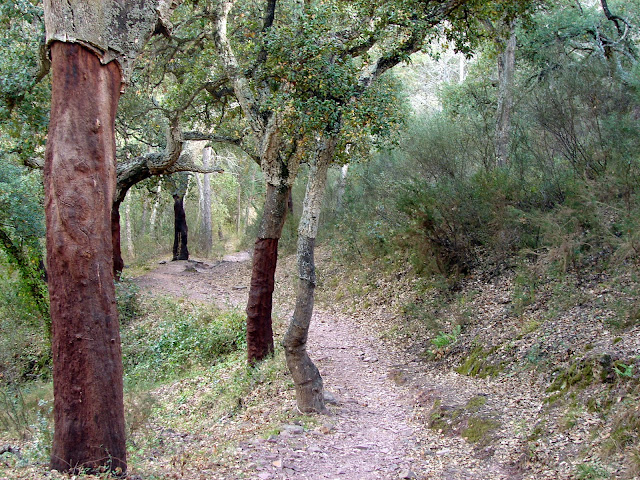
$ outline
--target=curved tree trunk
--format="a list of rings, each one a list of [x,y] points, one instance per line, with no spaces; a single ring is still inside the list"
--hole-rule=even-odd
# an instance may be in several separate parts
[[[322,378],[317,368],[308,355],[306,347],[314,303],[314,292],[316,284],[314,257],[314,249],[322,203],[326,187],[327,171],[333,157],[338,139],[334,136],[321,141],[317,154],[315,163],[311,165],[299,228],[297,258],[299,277],[295,309],[283,342],[288,367],[295,384],[298,409],[302,412],[325,412]]]
[[[175,218],[174,229],[173,260],[189,260],[188,243],[188,229],[184,207],[184,195],[173,194],[174,204],[174,220]]]
[[[115,115],[121,87],[120,71],[115,61],[102,66],[98,57],[90,50],[77,44],[54,42],[51,47],[53,76],[52,81],[51,113],[44,174],[47,250],[52,331],[55,429],[52,448],[51,467],[60,471],[106,466],[112,470],[126,469],[126,454],[123,397],[123,373],[118,318],[115,300],[112,251],[111,216],[115,184]]]
[[[267,193],[258,236],[254,248],[252,273],[247,310],[247,338],[248,360],[250,364],[263,359],[274,351],[272,324],[272,295],[274,290],[275,272],[277,264],[278,244],[287,214],[290,187],[284,185],[277,187],[271,184],[267,184]]]

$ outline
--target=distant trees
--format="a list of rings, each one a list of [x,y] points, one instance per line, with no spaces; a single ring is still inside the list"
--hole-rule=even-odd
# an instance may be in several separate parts
[[[367,169],[353,164],[354,175],[346,190],[345,220],[341,222],[346,239],[342,246],[354,256],[393,257],[394,252],[403,252],[416,270],[426,275],[436,272],[455,281],[481,263],[497,269],[512,268],[520,254],[529,261],[539,257],[543,267],[563,271],[583,263],[625,259],[636,246],[638,165],[637,80],[623,73],[633,69],[633,52],[639,37],[631,26],[621,43],[602,40],[618,38],[618,30],[597,2],[592,7],[567,1],[548,6],[517,25],[517,59],[514,75],[514,104],[508,165],[496,169],[495,116],[499,99],[496,65],[497,49],[491,37],[469,66],[466,80],[441,86],[441,106],[411,120],[397,150],[382,153]],[[611,2],[612,13],[619,15],[623,35],[626,23],[638,26],[637,3]],[[379,215],[369,220],[362,220],[363,212],[377,207]],[[600,47],[611,44],[609,59]]]

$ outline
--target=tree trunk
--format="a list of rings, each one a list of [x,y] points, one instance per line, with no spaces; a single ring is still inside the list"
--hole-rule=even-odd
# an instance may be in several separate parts
[[[277,263],[278,243],[284,224],[288,208],[287,206],[290,187],[284,185],[277,187],[271,184],[267,184],[267,193],[258,236],[254,246],[252,274],[247,309],[247,338],[248,360],[250,364],[263,359],[274,351],[272,324],[272,295],[274,290],[275,272]]]
[[[158,212],[160,206],[162,187],[162,182],[158,181],[157,191],[155,195],[155,199],[151,214],[150,221],[150,233],[152,237],[157,239],[157,232],[156,228]]]
[[[336,196],[336,211],[341,211],[343,207],[344,194],[345,192],[347,179],[349,164],[347,163],[341,167],[340,177],[338,181]]]
[[[149,207],[149,199],[147,195],[143,195],[142,200],[142,209],[140,227],[140,234],[143,238],[146,235],[148,227]]]
[[[211,193],[210,174],[204,174],[202,189],[203,212],[202,217],[202,237],[204,256],[209,257],[211,250],[213,241],[212,234],[211,205]],[[211,147],[206,147],[203,151],[203,157],[202,159],[204,168],[209,168],[211,164]]]
[[[121,251],[121,239],[120,216],[119,208],[122,203],[117,201],[113,203],[111,210],[111,231],[113,254],[113,271],[115,280],[119,280],[124,267],[124,262]]]
[[[503,49],[498,56],[498,96],[496,118],[495,145],[496,155],[496,163],[498,167],[503,167],[509,164],[509,149],[511,141],[511,117],[513,106],[513,87],[515,68],[516,34],[516,23],[514,19],[509,26],[509,39],[503,44]]]
[[[114,287],[111,227],[111,215],[115,184],[115,116],[121,85],[119,66],[114,62],[103,65],[93,52],[81,45],[55,42],[51,45],[52,67],[51,112],[44,173],[47,250],[51,315],[54,392],[54,432],[51,467],[60,471],[107,466],[110,470],[126,469],[126,453],[123,396],[123,374],[119,329]]]
[[[173,194],[174,204],[174,220],[175,218],[174,229],[173,260],[189,260],[189,254],[187,246],[188,240],[188,229],[186,220],[186,216],[184,208],[184,195]]]
[[[126,204],[125,211],[126,239],[127,237],[127,249],[130,259],[134,259],[135,255],[133,241],[133,237],[131,219],[131,200],[130,197]]]
[[[315,162],[311,165],[298,233],[297,259],[299,276],[295,309],[283,342],[288,367],[295,384],[298,409],[302,412],[325,412],[322,379],[318,370],[308,355],[306,346],[313,310],[316,281],[314,259],[314,247],[324,195],[326,189],[327,169],[333,158],[338,138],[334,136],[322,140],[316,156]]]
[[[237,198],[237,208],[236,229],[236,235],[239,235],[241,223],[241,215],[242,211],[241,204],[241,198],[242,200],[241,194],[242,192],[240,182],[238,177]]]

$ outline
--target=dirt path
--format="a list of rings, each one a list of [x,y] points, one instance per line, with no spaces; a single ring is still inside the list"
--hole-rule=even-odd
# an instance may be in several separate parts
[[[421,361],[404,352],[395,351],[385,347],[374,332],[367,332],[352,316],[324,311],[320,306],[315,311],[310,334],[309,352],[321,371],[329,398],[330,415],[319,417],[319,426],[312,430],[296,425],[282,425],[280,433],[267,439],[255,437],[242,442],[238,449],[239,458],[252,479],[329,479],[362,480],[412,478],[454,480],[523,478],[514,471],[496,462],[490,456],[482,455],[459,436],[445,436],[426,428],[423,418],[416,418],[416,405],[427,402],[426,416],[429,412],[434,398],[424,398],[434,392],[443,397],[460,394],[464,398],[470,397],[479,387],[459,384],[459,378],[424,372]],[[223,307],[245,308],[250,272],[250,262],[247,254],[238,254],[212,264],[201,262],[167,262],[135,280],[143,289],[155,294],[169,294],[201,301],[212,301]],[[279,315],[289,316],[292,302],[290,279],[280,277],[277,289],[281,293],[276,304],[283,305]]]

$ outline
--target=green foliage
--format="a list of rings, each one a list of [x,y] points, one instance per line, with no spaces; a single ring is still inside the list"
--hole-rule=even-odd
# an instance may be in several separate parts
[[[450,333],[440,331],[437,336],[430,341],[437,349],[442,349],[456,343],[461,332],[461,325],[456,325]]]
[[[569,8],[561,4],[551,12],[533,16],[522,35],[516,85],[518,109],[514,112],[510,163],[507,168],[496,169],[493,142],[497,96],[494,80],[495,56],[489,47],[472,66],[464,83],[445,86],[441,91],[442,110],[410,120],[396,152],[379,152],[372,165],[355,172],[347,188],[345,220],[339,224],[342,248],[350,256],[397,259],[408,258],[417,272],[424,275],[443,274],[452,277],[468,273],[481,262],[499,269],[513,265],[519,257],[536,258],[552,272],[561,273],[589,264],[632,262],[640,248],[638,238],[640,205],[637,185],[640,178],[640,138],[635,112],[639,104],[632,84],[617,75],[612,82],[611,65],[601,59],[574,54],[578,41],[593,42],[591,26],[598,23],[613,36],[612,27],[599,10]],[[564,42],[555,50],[543,42],[558,43],[558,31]]]
[[[53,390],[50,384],[29,383],[23,386],[15,384],[0,384],[0,431],[16,436],[24,440],[30,440],[29,450],[25,452],[26,458],[19,459],[20,463],[34,461],[40,462],[48,460],[52,438],[52,430]]]
[[[46,330],[49,325],[44,321],[39,309],[30,292],[24,290],[24,282],[7,261],[6,257],[0,250],[0,381],[17,382],[39,378],[47,378],[50,374],[50,347]]]
[[[576,468],[576,478],[580,480],[595,480],[611,478],[609,473],[602,465],[593,462],[589,463],[579,464]]]
[[[621,362],[617,362],[613,367],[616,374],[620,377],[630,378],[634,376],[634,364],[625,364]]]
[[[244,318],[239,312],[221,312],[211,306],[199,306],[167,299],[152,299],[153,305],[146,306],[146,315],[143,321],[134,322],[124,327],[122,332],[123,342],[123,359],[126,377],[132,380],[152,383],[182,375],[194,367],[216,364],[226,355],[244,348],[246,332]]]
[[[496,361],[490,357],[497,350],[495,347],[487,350],[480,346],[476,346],[455,370],[462,375],[473,376],[484,378],[498,375],[504,368],[503,362]]]
[[[127,324],[139,317],[143,311],[142,301],[140,297],[140,290],[137,284],[132,281],[131,279],[123,275],[116,283],[116,298],[119,317],[121,324]]]

